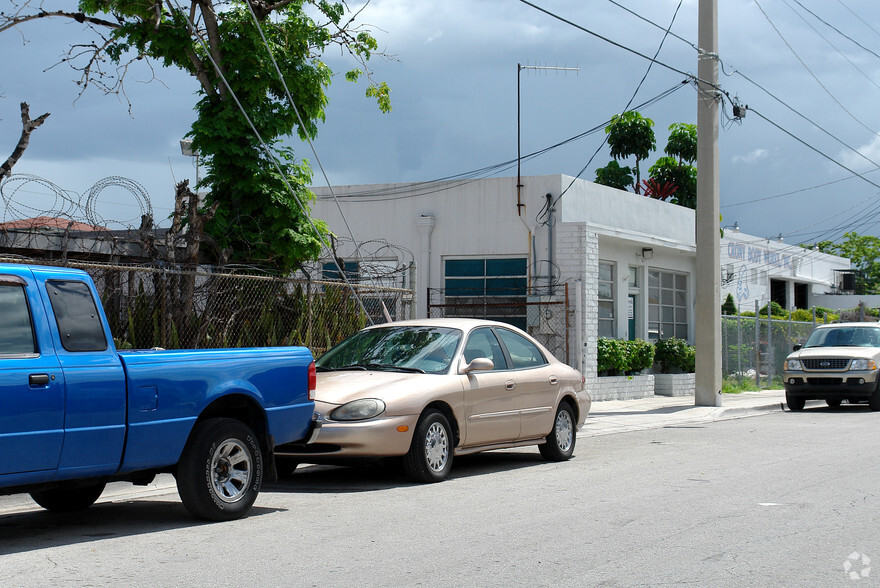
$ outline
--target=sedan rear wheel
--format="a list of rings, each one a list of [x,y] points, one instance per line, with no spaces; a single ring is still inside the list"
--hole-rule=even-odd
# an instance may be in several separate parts
[[[451,429],[447,418],[439,411],[432,409],[424,413],[417,426],[408,452],[403,458],[404,468],[410,478],[417,482],[428,483],[439,482],[446,478],[451,468],[453,453]]]
[[[576,440],[575,419],[573,410],[568,402],[562,402],[557,410],[552,431],[545,439],[545,443],[538,446],[542,456],[549,461],[564,461],[570,459],[573,454]]]

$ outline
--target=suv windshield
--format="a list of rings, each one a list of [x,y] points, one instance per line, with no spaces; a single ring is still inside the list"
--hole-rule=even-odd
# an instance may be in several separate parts
[[[816,329],[809,337],[803,346],[804,348],[819,347],[847,346],[852,347],[880,347],[880,327],[864,327],[842,326],[822,329]]]
[[[439,374],[448,372],[453,357],[461,339],[461,331],[451,328],[420,326],[389,326],[362,330],[329,350],[315,362],[319,371],[329,371],[351,369],[390,370],[410,371]]]

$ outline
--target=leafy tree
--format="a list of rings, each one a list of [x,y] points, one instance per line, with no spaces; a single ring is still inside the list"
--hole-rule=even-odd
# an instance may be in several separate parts
[[[869,235],[860,235],[855,232],[846,232],[842,243],[835,243],[826,240],[815,244],[815,248],[822,252],[838,255],[849,258],[853,265],[859,272],[856,282],[858,288],[869,294],[880,294],[880,238]]]
[[[344,76],[352,82],[364,75],[369,80],[366,95],[377,100],[380,110],[390,111],[389,86],[373,82],[365,66],[378,47],[370,31],[354,24],[354,16],[346,14],[346,5],[322,0],[252,0],[250,5],[243,0],[193,0],[184,13],[176,2],[155,3],[138,0],[80,0],[77,12],[49,9],[46,0],[38,4],[25,0],[11,14],[0,13],[0,32],[46,16],[83,22],[95,36],[93,41],[75,44],[63,60],[80,73],[80,92],[92,86],[124,98],[125,71],[140,58],[185,70],[199,82],[197,117],[189,133],[207,171],[197,188],[209,190],[200,212],[209,214],[204,226],[220,251],[236,260],[265,263],[285,272],[320,253],[322,237],[327,227],[321,222],[311,223],[304,205],[314,197],[306,188],[312,177],[307,162],[297,162],[291,149],[281,146],[281,140],[295,131],[302,139],[314,137],[328,101],[325,90],[334,74],[320,58],[330,46],[339,46],[359,64]],[[115,64],[115,69],[105,70],[105,63]],[[273,60],[282,74],[279,78]]]
[[[668,156],[659,158],[649,170],[652,179],[661,184],[670,183],[679,188],[669,197],[670,202],[694,209],[696,208],[696,168],[690,165],[682,165],[673,157]]]
[[[668,138],[667,145],[664,152],[669,156],[678,158],[679,165],[696,163],[697,155],[697,130],[696,125],[685,123],[673,123],[669,128],[670,133]]]
[[[722,314],[727,315],[733,315],[737,314],[737,307],[732,294],[729,293],[721,307]]]
[[[629,111],[613,116],[610,123],[605,129],[608,143],[611,149],[611,156],[616,160],[635,157],[635,165],[633,169],[635,175],[634,190],[636,194],[641,194],[641,181],[639,165],[655,149],[656,145],[653,129],[654,122],[635,111]]]
[[[624,190],[633,185],[632,169],[629,167],[621,167],[616,160],[611,160],[607,166],[596,170],[596,183],[607,186],[619,189]]]

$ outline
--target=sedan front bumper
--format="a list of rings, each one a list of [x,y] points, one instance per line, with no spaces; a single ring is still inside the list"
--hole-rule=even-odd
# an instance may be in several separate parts
[[[417,423],[419,415],[392,416],[381,415],[380,417],[358,421],[333,421],[325,418],[314,442],[286,444],[276,447],[274,455],[297,458],[306,463],[326,463],[335,458],[386,457],[403,455],[408,452],[412,439],[413,431]]]

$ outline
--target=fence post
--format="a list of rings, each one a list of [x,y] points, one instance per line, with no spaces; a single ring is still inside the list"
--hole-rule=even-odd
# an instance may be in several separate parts
[[[760,357],[760,329],[759,304],[758,300],[755,300],[755,344],[754,348],[755,360],[755,373],[756,371],[755,380],[756,386],[760,388],[760,368],[761,364]]]
[[[739,309],[737,311],[737,365],[738,383],[741,387],[742,381],[742,369],[741,362],[742,342],[741,319],[741,313]]]
[[[786,353],[790,350],[793,344],[792,339],[792,314],[794,309],[793,308],[789,310],[788,334]]]
[[[772,319],[772,312],[770,303],[768,303],[768,331],[767,336],[768,342],[767,349],[768,347],[767,358],[768,362],[767,369],[768,372],[767,377],[767,381],[768,385],[772,385],[772,382],[774,374],[774,361],[772,329],[773,324]]]
[[[816,325],[816,308],[814,305],[811,310],[812,310],[812,320],[813,328],[815,331]]]

